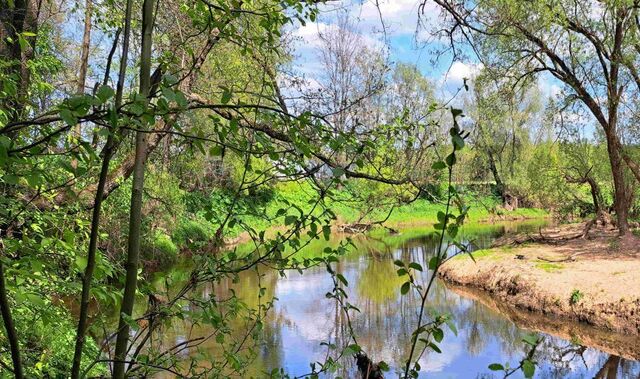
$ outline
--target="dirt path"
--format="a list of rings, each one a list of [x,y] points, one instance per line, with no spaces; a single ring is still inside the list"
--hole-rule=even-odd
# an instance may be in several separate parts
[[[526,244],[513,247],[506,246],[475,252],[476,264],[467,256],[459,256],[446,263],[441,269],[440,276],[446,281],[454,284],[474,287],[490,292],[494,298],[515,307],[581,321],[598,327],[623,333],[640,334],[640,242],[632,237],[622,240],[616,237],[614,231],[600,231],[590,240],[576,239],[550,244]],[[546,231],[543,235],[568,236],[580,231],[581,225],[574,225],[554,230]]]

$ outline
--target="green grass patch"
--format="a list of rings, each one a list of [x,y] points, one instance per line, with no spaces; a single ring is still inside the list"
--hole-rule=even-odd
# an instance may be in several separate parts
[[[535,267],[550,273],[555,272],[564,268],[562,264],[547,262],[542,261],[538,260]]]

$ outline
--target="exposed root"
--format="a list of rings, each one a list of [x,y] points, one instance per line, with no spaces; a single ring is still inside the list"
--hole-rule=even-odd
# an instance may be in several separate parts
[[[576,234],[564,236],[545,236],[542,232],[540,228],[537,235],[527,233],[523,235],[505,236],[497,239],[492,243],[491,248],[509,245],[516,246],[528,243],[539,243],[555,245],[583,237],[584,232]]]
[[[350,234],[360,234],[365,233],[371,230],[374,226],[379,225],[383,227],[388,230],[392,234],[399,234],[399,231],[393,228],[386,226],[379,222],[375,222],[371,223],[360,223],[344,224],[336,226],[339,232]]]
[[[581,254],[577,254],[561,259],[550,259],[539,256],[536,258],[539,260],[552,263],[558,263],[575,261],[576,260],[575,257]]]

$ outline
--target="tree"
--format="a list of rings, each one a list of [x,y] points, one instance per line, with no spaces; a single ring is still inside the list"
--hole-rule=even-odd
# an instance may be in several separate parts
[[[589,111],[605,135],[614,186],[614,204],[620,236],[628,232],[628,212],[630,203],[625,183],[623,158],[625,157],[620,140],[620,108],[629,89],[628,82],[637,77],[630,52],[636,39],[637,27],[633,21],[637,10],[632,1],[566,1],[560,2],[540,1],[533,4],[506,0],[484,1],[480,3],[465,1],[433,0],[444,10],[446,26],[444,34],[451,36],[451,41],[471,43],[486,67],[491,67],[497,74],[511,77],[516,81],[542,73],[547,73],[565,86]],[[627,158],[627,164],[632,168],[633,162]],[[453,47],[454,56],[461,51]]]
[[[492,76],[489,70],[485,69],[473,79],[473,98],[467,101],[466,107],[473,126],[473,137],[474,147],[480,151],[486,158],[490,172],[496,184],[496,192],[505,205],[513,206],[507,203],[509,199],[509,185],[513,179],[522,155],[522,151],[530,142],[529,132],[535,128],[536,115],[540,108],[539,97],[535,91],[535,87],[523,83],[513,87],[510,82]]]

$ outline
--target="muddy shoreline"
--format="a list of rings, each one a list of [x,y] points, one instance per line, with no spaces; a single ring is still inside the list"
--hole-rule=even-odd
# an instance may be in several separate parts
[[[605,234],[591,240],[578,240],[557,244],[529,244],[512,247],[500,247],[476,252],[476,262],[465,256],[456,257],[444,264],[439,273],[440,278],[450,285],[484,291],[497,304],[567,320],[578,321],[608,331],[624,334],[633,335],[640,352],[640,343],[640,254],[633,251],[616,251],[616,237]],[[576,257],[567,261],[567,257]]]

